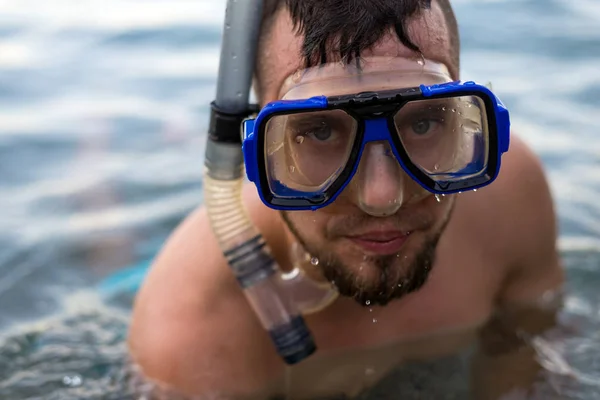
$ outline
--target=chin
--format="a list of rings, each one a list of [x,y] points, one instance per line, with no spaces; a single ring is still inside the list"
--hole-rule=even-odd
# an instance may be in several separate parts
[[[323,273],[328,280],[334,283],[341,295],[355,299],[359,304],[367,306],[384,305],[395,299],[399,299],[422,288],[426,282],[434,263],[435,248],[437,244],[437,238],[428,239],[415,237],[401,251],[394,255],[378,256],[347,254],[336,261],[330,262],[323,265]]]
[[[325,277],[336,286],[341,295],[355,299],[359,304],[367,306],[384,305],[395,299],[400,299],[408,294],[421,289],[427,280],[433,264],[432,253],[426,249],[421,254],[411,257],[400,254],[391,256],[374,258],[366,257],[362,262],[351,264],[330,264],[322,266]]]
[[[442,203],[444,210],[439,210],[435,213],[417,209],[410,212],[406,211],[396,219],[380,220],[364,217],[346,217],[333,221],[330,225],[334,227],[321,232],[312,224],[313,232],[303,232],[297,229],[290,215],[283,213],[283,218],[294,235],[309,254],[320,261],[315,272],[336,286],[341,296],[353,298],[362,305],[384,305],[394,299],[400,299],[410,293],[420,290],[425,283],[434,264],[435,250],[439,239],[449,220],[454,202]],[[384,224],[402,232],[409,232],[403,243],[394,242],[382,245],[365,244],[355,240],[356,236],[346,236],[350,232],[359,232],[367,229],[367,223],[372,229],[373,236],[369,241],[393,241],[384,235],[378,235],[377,229],[386,232]]]

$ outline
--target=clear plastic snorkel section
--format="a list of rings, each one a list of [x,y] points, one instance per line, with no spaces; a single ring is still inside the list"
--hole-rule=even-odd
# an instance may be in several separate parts
[[[269,332],[277,352],[286,363],[295,364],[310,356],[317,349],[300,311],[312,312],[331,302],[335,296],[330,288],[320,287],[307,279],[302,271],[297,268],[284,275],[270,253],[262,236],[250,221],[243,205],[241,194],[245,174],[241,142],[241,122],[253,112],[248,102],[262,12],[262,0],[229,0],[227,4],[218,78],[216,99],[212,105],[211,119],[205,157],[204,198],[211,226],[230,267],[265,330]]]

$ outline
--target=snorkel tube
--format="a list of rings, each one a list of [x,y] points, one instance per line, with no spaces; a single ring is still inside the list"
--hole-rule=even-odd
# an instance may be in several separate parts
[[[287,364],[295,364],[310,356],[317,348],[291,293],[281,283],[281,273],[278,265],[271,255],[262,236],[250,221],[243,206],[241,195],[244,173],[244,166],[240,130],[241,124],[253,111],[248,103],[262,15],[262,0],[228,0],[222,42],[216,99],[211,105],[211,117],[205,157],[204,188],[204,199],[212,229],[227,260],[247,299],[263,326],[269,333],[278,353]]]

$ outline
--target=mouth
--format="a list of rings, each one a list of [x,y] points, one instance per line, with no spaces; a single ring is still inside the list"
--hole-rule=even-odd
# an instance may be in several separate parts
[[[391,255],[399,252],[412,232],[388,231],[375,231],[353,236],[346,237],[365,252],[376,255]]]

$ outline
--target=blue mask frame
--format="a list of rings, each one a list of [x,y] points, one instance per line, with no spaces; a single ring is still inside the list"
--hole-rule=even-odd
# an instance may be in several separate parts
[[[246,171],[248,179],[256,185],[259,195],[264,204],[271,208],[281,210],[315,210],[331,204],[349,183],[356,172],[365,146],[369,142],[385,140],[389,142],[396,158],[405,172],[426,190],[434,194],[447,194],[476,189],[491,184],[499,174],[502,154],[508,151],[510,140],[510,119],[508,111],[500,100],[487,87],[471,82],[455,82],[395,90],[362,93],[338,96],[319,96],[301,100],[282,100],[269,103],[258,114],[256,118],[244,120],[242,130],[242,146]],[[397,134],[393,134],[396,130],[393,119],[393,113],[397,112],[406,103],[417,100],[427,100],[471,95],[476,96],[484,100],[488,123],[489,142],[487,158],[487,169],[473,177],[473,171],[479,172],[483,167],[483,160],[475,160],[455,176],[465,175],[465,179],[449,181],[434,181],[416,166],[412,163]],[[358,124],[358,130],[348,163],[340,175],[327,190],[309,193],[294,191],[281,184],[269,184],[265,162],[265,127],[270,118],[276,115],[334,109],[340,109],[354,117]]]

